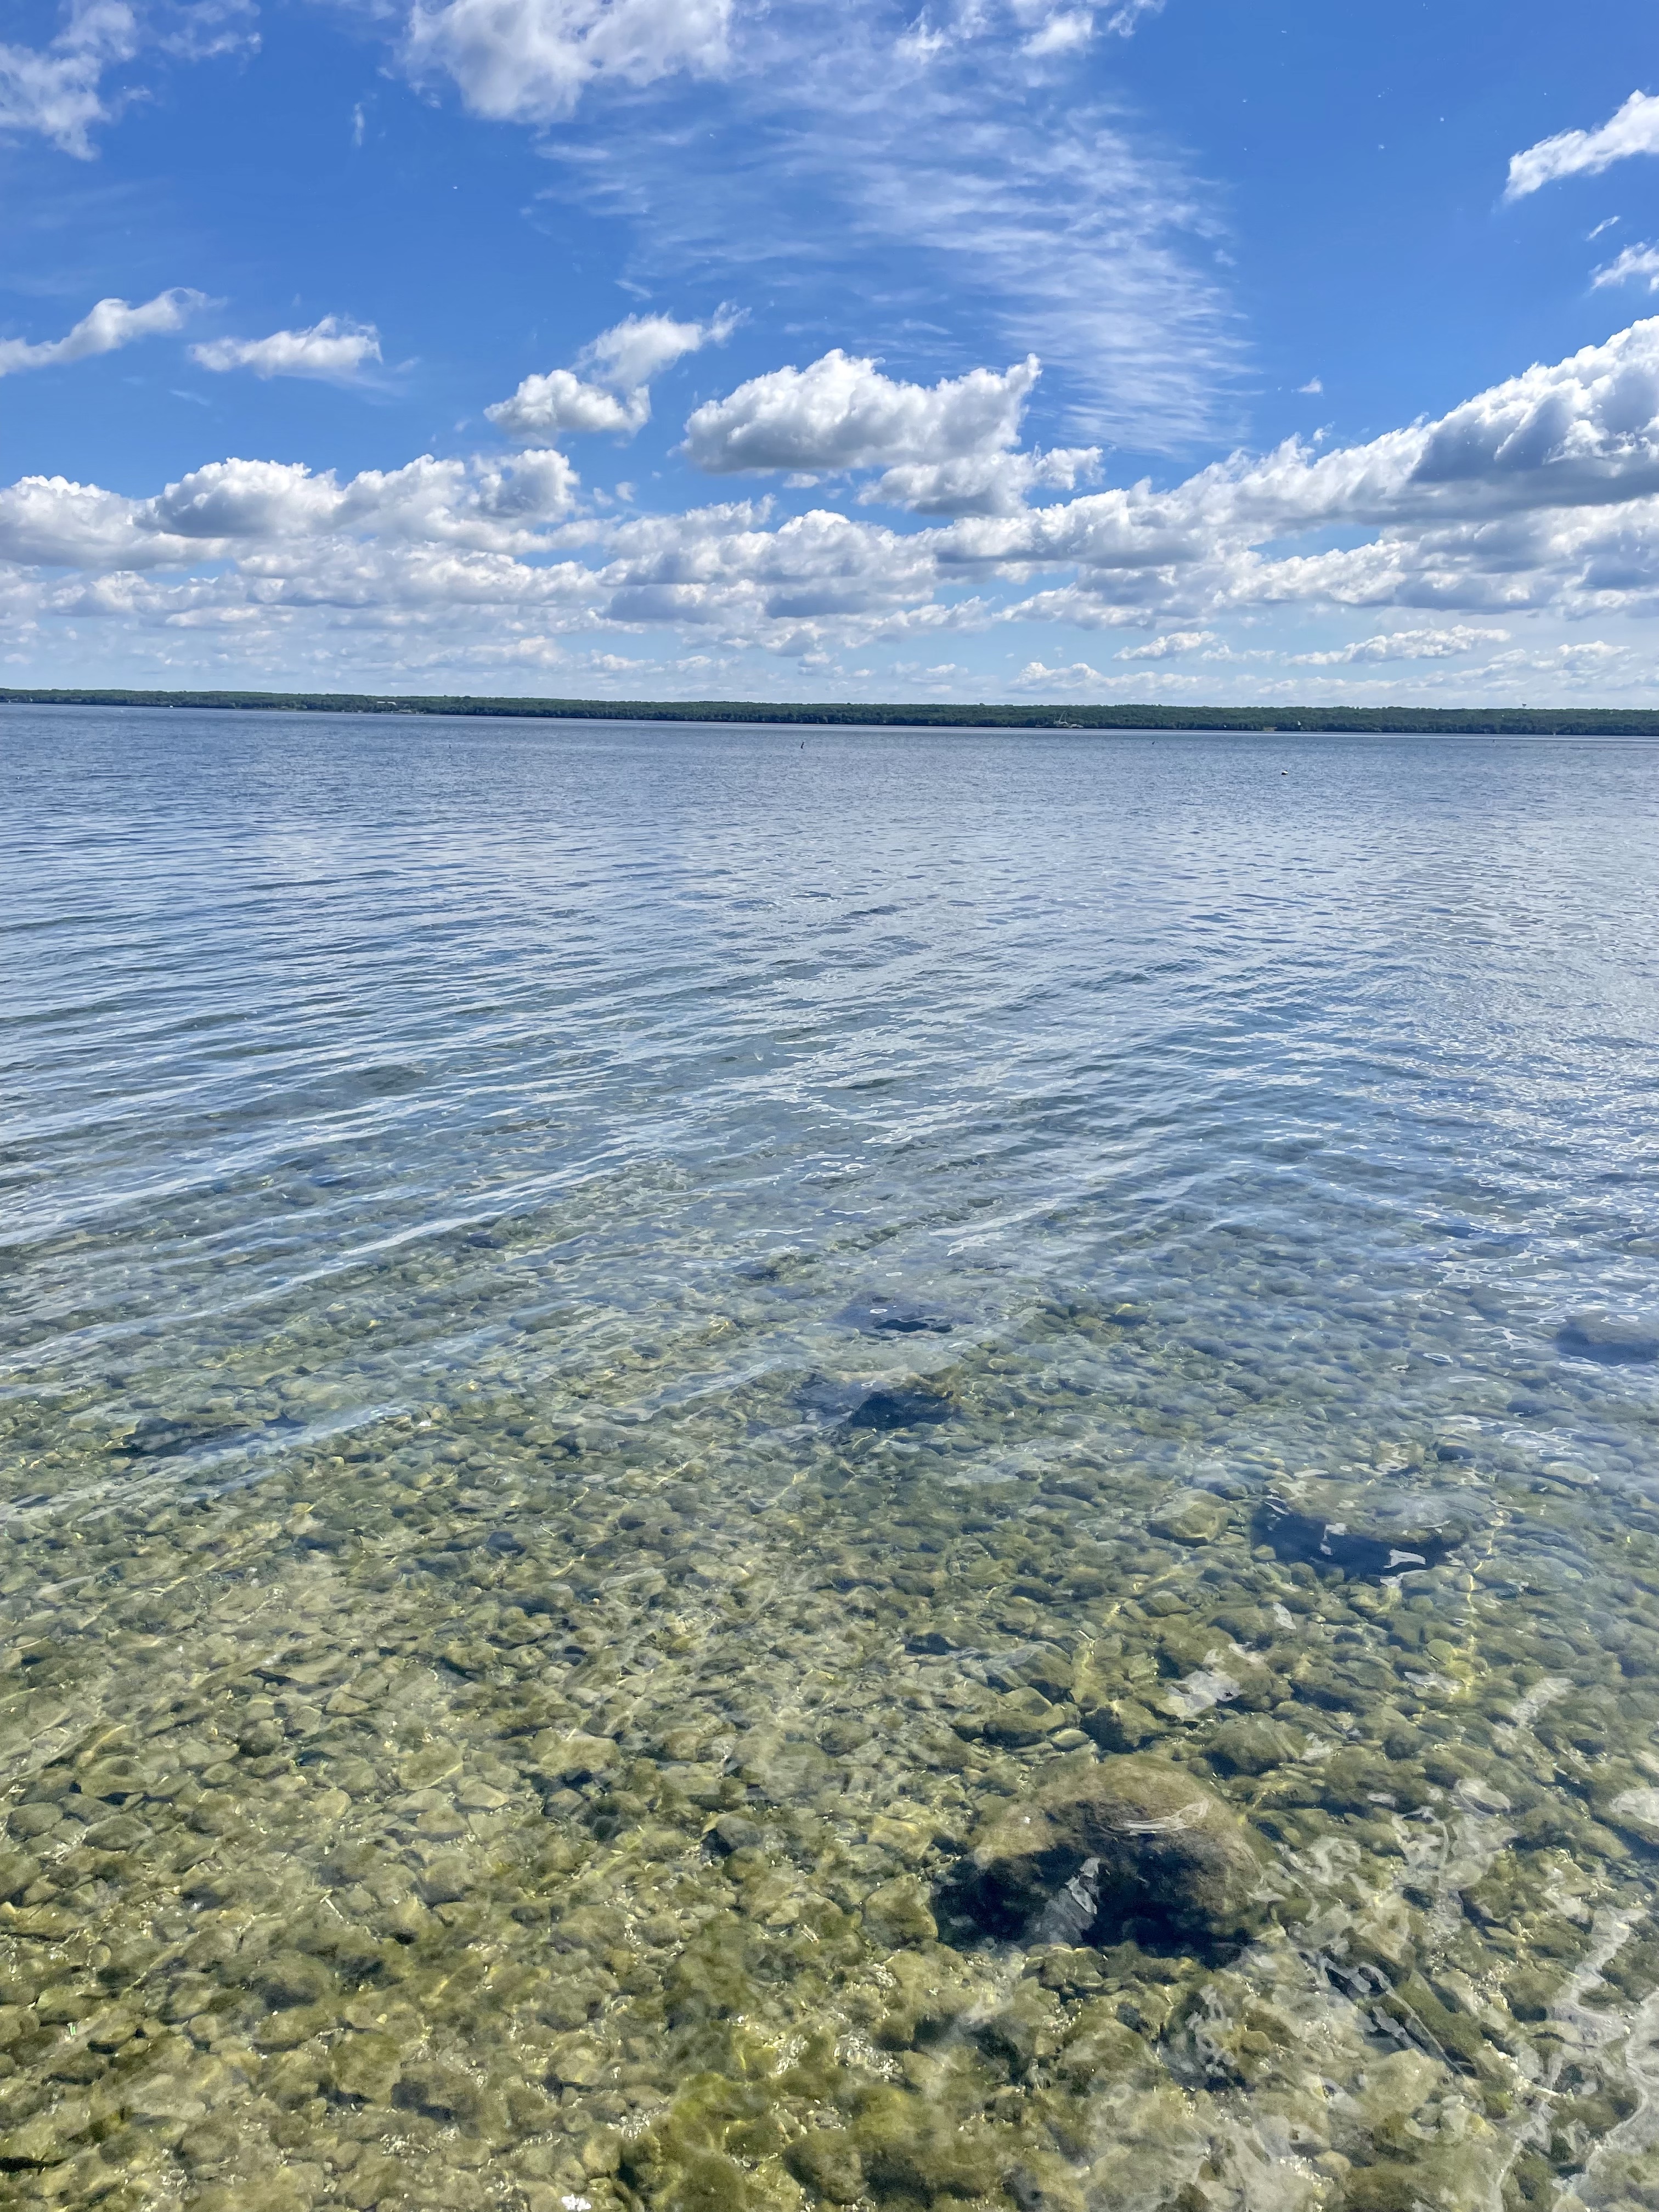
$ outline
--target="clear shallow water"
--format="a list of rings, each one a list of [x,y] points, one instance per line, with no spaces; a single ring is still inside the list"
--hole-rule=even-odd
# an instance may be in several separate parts
[[[0,731],[9,851],[0,1005],[4,1284],[0,2159],[18,2202],[216,2208],[927,2205],[1079,2210],[1659,2203],[1659,1950],[1649,1917],[1659,1857],[1659,1166],[1653,1145],[1659,1032],[1659,754],[1638,744],[782,732],[10,709]],[[961,1870],[1000,1815],[1130,1751],[1170,1763],[1247,1822],[1262,1870],[1254,1926],[1201,1944],[1150,1919],[994,1929],[964,1906]]]

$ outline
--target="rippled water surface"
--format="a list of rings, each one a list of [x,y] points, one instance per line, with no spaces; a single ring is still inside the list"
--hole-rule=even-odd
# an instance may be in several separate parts
[[[1659,2204],[1659,750],[1632,743],[770,731],[8,708],[0,732],[7,858],[1,998],[0,2197],[26,2206],[804,2212],[1357,2212]]]

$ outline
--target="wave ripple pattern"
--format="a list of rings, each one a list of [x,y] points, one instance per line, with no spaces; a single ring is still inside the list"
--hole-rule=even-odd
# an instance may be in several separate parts
[[[0,2169],[9,2204],[129,2212],[1455,2212],[1659,2203],[1659,749],[1639,742],[829,732],[19,708],[0,724],[8,859],[0,932]]]

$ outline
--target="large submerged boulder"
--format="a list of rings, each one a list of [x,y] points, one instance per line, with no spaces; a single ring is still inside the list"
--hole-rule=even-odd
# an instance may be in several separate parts
[[[1564,1358],[1589,1360],[1605,1364],[1646,1364],[1659,1362],[1659,1327],[1595,1310],[1569,1315],[1557,1329],[1557,1348]]]
[[[1481,1530],[1491,1516],[1486,1503],[1474,1488],[1424,1490],[1396,1479],[1370,1483],[1304,1482],[1262,1498],[1253,1518],[1254,1540],[1269,1547],[1282,1562],[1308,1564],[1318,1570],[1340,1569],[1348,1578],[1376,1579],[1433,1568]]]
[[[1200,1949],[1246,1938],[1256,1923],[1263,1867],[1259,1847],[1237,1817],[1187,1771],[1154,1755],[1127,1755],[1067,1768],[1045,1786],[1002,1813],[977,1838],[955,1885],[955,1902],[989,1933],[1032,1942],[1112,1942],[1128,1933],[1151,1943]]]

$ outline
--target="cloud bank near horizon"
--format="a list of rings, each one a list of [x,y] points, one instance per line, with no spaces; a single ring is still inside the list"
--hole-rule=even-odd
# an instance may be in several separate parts
[[[1182,657],[1218,654],[1263,684],[1279,670],[1467,659],[1529,621],[1611,621],[1659,612],[1659,319],[1481,392],[1440,417],[1331,452],[1292,441],[1264,455],[1234,455],[1162,490],[1147,482],[899,526],[823,507],[779,520],[764,496],[652,514],[583,501],[578,473],[557,447],[529,447],[510,458],[414,461],[343,479],[293,462],[230,459],[209,463],[144,499],[59,477],[27,477],[0,493],[0,598],[14,634],[38,639],[89,623],[166,661],[193,631],[234,635],[239,665],[364,675],[392,659],[412,678],[424,666],[535,672],[568,662],[590,642],[655,637],[694,654],[760,653],[793,661],[805,678],[875,643],[1024,625],[1149,635],[1132,680],[1180,684]],[[1011,457],[1035,362],[919,387],[884,378],[870,362],[835,352],[809,371],[778,370],[692,413],[688,444],[722,474],[792,465],[931,470]],[[1328,617],[1372,616],[1372,631],[1320,656],[1235,651],[1220,635],[1285,609]],[[624,384],[659,339],[635,331],[604,341]],[[1548,662],[1563,676],[1608,666],[1599,647]],[[1524,647],[1486,665],[1519,682],[1532,666]],[[1376,613],[1413,610],[1417,623],[1378,632]]]

